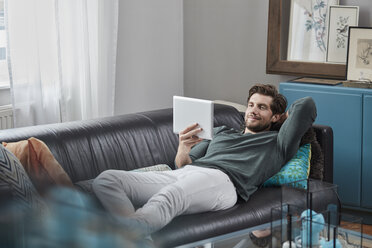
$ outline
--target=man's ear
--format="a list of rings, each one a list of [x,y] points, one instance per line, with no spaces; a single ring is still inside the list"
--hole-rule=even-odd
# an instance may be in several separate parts
[[[271,122],[274,123],[278,122],[280,119],[281,115],[279,114],[274,114],[271,119]]]

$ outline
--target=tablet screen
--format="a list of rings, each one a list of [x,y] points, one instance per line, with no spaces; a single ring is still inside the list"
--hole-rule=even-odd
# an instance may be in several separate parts
[[[182,131],[189,126],[197,122],[203,130],[197,136],[204,139],[213,139],[213,120],[214,108],[213,101],[206,100],[186,97],[178,96],[173,96],[173,129],[174,133],[178,133]]]

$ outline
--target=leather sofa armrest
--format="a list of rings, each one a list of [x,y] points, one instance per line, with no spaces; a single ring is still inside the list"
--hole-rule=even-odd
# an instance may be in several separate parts
[[[324,125],[314,124],[313,127],[316,133],[317,139],[322,149],[323,154],[324,158],[324,165],[323,180],[330,183],[333,183],[333,131],[331,127],[329,126]]]

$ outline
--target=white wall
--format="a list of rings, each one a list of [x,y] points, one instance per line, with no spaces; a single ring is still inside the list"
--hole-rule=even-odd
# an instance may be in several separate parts
[[[255,1],[251,0],[185,0],[184,5],[184,86],[184,91],[186,96],[234,101],[242,104],[246,103],[249,88],[256,83],[276,83],[291,78],[286,76],[266,75],[266,56],[268,9],[268,0]]]
[[[119,19],[118,46],[116,76],[115,115],[162,108],[172,107],[172,95],[183,95],[183,4],[182,0],[120,0],[119,7]]]

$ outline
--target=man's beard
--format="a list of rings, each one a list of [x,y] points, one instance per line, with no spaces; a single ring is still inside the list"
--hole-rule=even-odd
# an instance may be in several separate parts
[[[245,125],[247,129],[251,131],[256,133],[258,132],[267,131],[265,130],[270,130],[271,124],[272,123],[268,123],[265,125],[261,124],[255,125],[249,125],[246,121]]]

